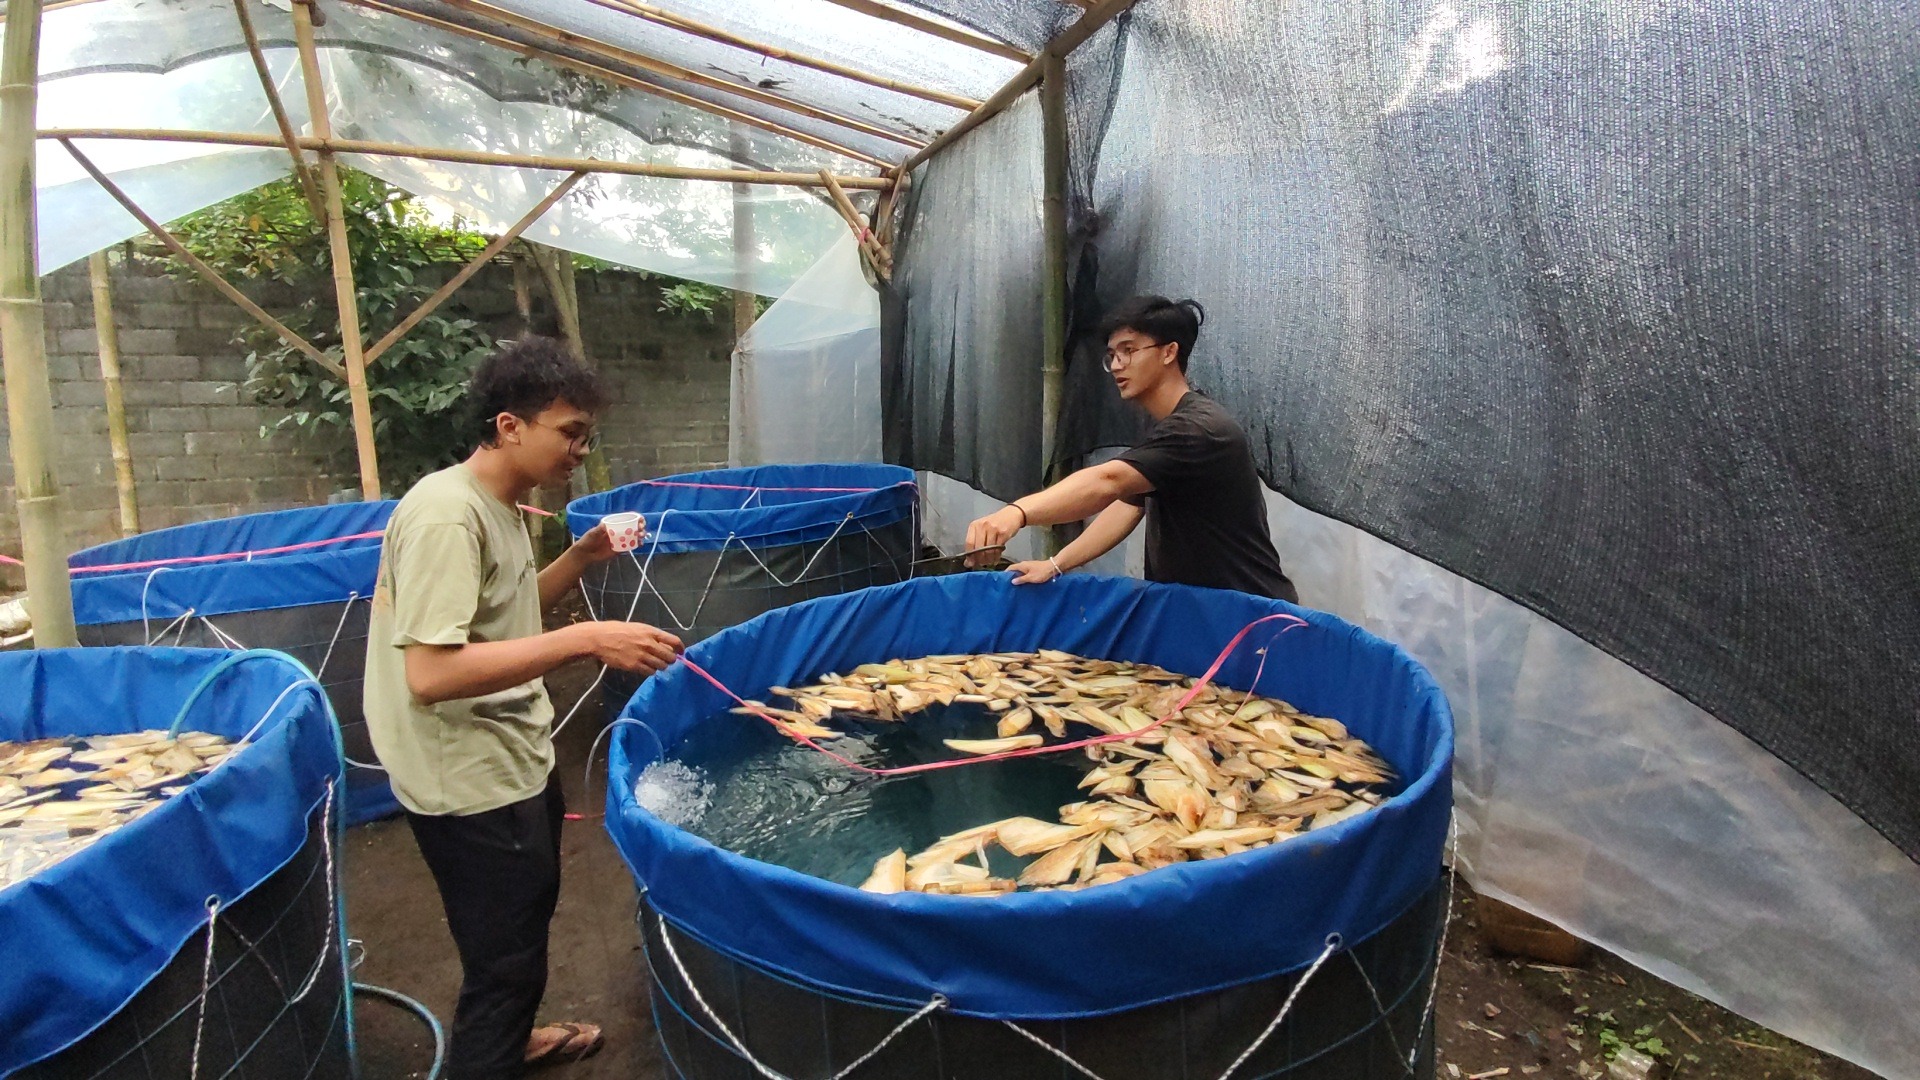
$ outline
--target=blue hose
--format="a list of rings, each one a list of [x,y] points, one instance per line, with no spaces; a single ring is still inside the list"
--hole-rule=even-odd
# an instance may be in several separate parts
[[[412,997],[387,988],[365,983],[353,982],[351,987],[355,993],[364,994],[390,1002],[413,1013],[427,1025],[434,1041],[434,1054],[432,1064],[424,1080],[438,1080],[444,1065],[446,1041],[442,1026],[431,1010]]]
[[[344,776],[346,765],[344,746],[337,719],[323,689],[308,670],[296,660],[281,651],[250,648],[225,657],[209,669],[186,697],[168,730],[169,737],[177,737],[197,701],[225,672],[249,660],[262,659],[274,661],[289,666],[319,699],[330,721],[329,727],[340,766],[339,775]],[[400,1006],[414,1013],[425,1021],[434,1039],[434,1059],[425,1080],[438,1080],[444,1065],[446,1042],[442,1026],[433,1013],[417,1000],[393,990],[369,984],[349,981],[346,997],[349,1052],[357,1061],[357,1042],[353,1017],[353,994],[364,993]],[[342,815],[335,815],[336,847],[343,845],[345,827]],[[339,929],[343,959],[345,955],[345,916],[342,902]]]

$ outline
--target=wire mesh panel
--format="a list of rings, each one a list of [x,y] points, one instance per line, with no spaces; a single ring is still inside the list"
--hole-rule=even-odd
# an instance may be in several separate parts
[[[344,962],[340,942],[335,868],[329,833],[336,824],[325,806],[310,817],[307,842],[291,861],[229,907],[218,909],[138,995],[87,1036],[60,1053],[14,1075],[24,1080],[169,1080],[203,1078],[274,1080],[345,1078],[352,1075]]]
[[[1423,1080],[1434,1075],[1431,999],[1447,906],[1447,888],[1438,883],[1379,933],[1335,952],[1309,977],[1303,972],[1104,1016],[1061,1021],[1009,1022],[935,1012],[909,1025],[913,1012],[809,988],[718,952],[663,921],[643,896],[639,918],[656,1025],[667,1075],[678,1080],[748,1080],[760,1074],[733,1041],[739,1038],[753,1058],[787,1076],[833,1076],[879,1046],[859,1072],[903,1080],[975,1080],[1079,1074],[1013,1024],[1107,1080],[1180,1080],[1219,1076],[1258,1038],[1292,996],[1286,1018],[1234,1072],[1234,1077],[1299,1080]],[[1235,933],[1237,928],[1167,928],[1156,944],[1115,942],[1115,948],[1176,949],[1182,933]],[[1252,919],[1237,932],[1257,933],[1259,920]]]

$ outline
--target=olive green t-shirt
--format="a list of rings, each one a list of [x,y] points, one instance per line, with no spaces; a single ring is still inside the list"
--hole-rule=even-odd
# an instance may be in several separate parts
[[[456,645],[527,638],[543,632],[536,568],[523,513],[487,491],[463,464],[426,476],[398,504],[386,530],[370,623],[364,690],[365,713],[373,746],[403,807],[425,815],[467,815],[498,808],[543,792],[554,759],[551,737],[552,706],[540,678],[488,695],[427,705],[415,701],[406,681],[403,652],[408,645]]]

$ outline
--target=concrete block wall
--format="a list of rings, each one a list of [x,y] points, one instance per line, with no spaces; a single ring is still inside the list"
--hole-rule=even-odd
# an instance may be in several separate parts
[[[146,530],[252,512],[316,504],[357,489],[357,474],[344,446],[294,433],[260,434],[279,413],[247,403],[237,384],[245,377],[244,350],[234,344],[234,332],[251,319],[209,286],[168,276],[155,260],[114,258],[112,275],[130,439],[142,526]],[[728,381],[732,323],[723,309],[712,318],[659,311],[660,282],[619,270],[576,275],[588,350],[613,385],[615,402],[603,422],[611,469],[617,483],[725,464],[728,440]],[[87,269],[83,262],[49,274],[42,282],[58,445],[57,474],[65,494],[68,529],[76,548],[118,538],[119,523]],[[521,332],[508,268],[491,265],[469,282],[450,304],[504,338]],[[19,556],[19,541],[5,419],[0,413],[0,554]],[[248,288],[270,312],[287,311],[300,298],[284,285]],[[552,327],[538,286],[534,327]],[[0,588],[18,588],[18,570],[0,565]]]

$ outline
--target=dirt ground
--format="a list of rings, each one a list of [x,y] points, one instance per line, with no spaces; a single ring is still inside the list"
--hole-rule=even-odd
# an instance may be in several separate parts
[[[1873,1074],[1776,1035],[1604,953],[1576,969],[1495,956],[1479,935],[1476,899],[1462,882],[1457,892],[1438,993],[1439,1078],[1489,1080],[1494,1077],[1587,1078],[1609,1076],[1608,1058],[1622,1045],[1638,1047],[1658,1062],[1649,1077],[1695,1080],[1872,1080]],[[546,1073],[558,1080],[668,1080],[653,1033],[635,918],[637,901],[632,880],[596,816],[565,824],[563,888],[552,930],[550,977],[543,1020],[586,1020],[604,1026],[608,1048],[592,1060]],[[348,932],[365,946],[356,979],[411,994],[449,1022],[460,974],[435,889],[403,819],[369,824],[349,832],[345,862]],[[432,1049],[422,1026],[408,1014],[363,996],[357,1010],[363,1080],[423,1077]],[[602,771],[583,789],[584,759],[595,732],[594,713],[578,718],[558,739],[560,772],[570,811],[599,814]],[[563,711],[590,681],[593,670],[576,664],[548,681]]]

